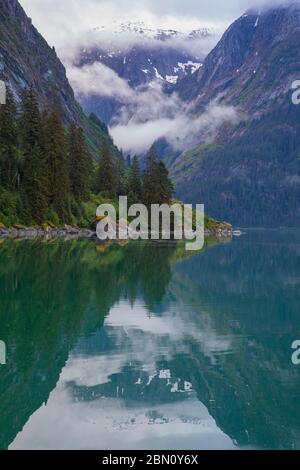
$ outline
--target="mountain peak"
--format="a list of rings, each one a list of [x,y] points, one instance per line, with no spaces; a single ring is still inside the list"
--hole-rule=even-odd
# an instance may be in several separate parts
[[[143,40],[165,41],[174,39],[187,40],[197,40],[209,37],[215,34],[213,30],[208,28],[201,28],[190,31],[181,31],[170,28],[151,27],[142,21],[136,21],[122,22],[116,21],[108,26],[101,25],[103,26],[93,28],[92,33],[100,34],[100,38],[101,40],[101,34],[108,36],[112,39],[119,37],[128,36],[135,37],[138,41]]]

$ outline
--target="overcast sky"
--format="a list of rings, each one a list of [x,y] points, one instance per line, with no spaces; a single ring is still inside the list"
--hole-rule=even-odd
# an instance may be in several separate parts
[[[194,28],[207,26],[215,28],[218,32],[225,29],[230,23],[251,6],[266,3],[267,0],[162,0],[19,0],[35,25],[50,44],[55,46],[59,49],[64,47],[85,32],[95,27],[105,25],[109,27],[115,21],[133,21],[142,20],[150,26],[167,27],[183,30],[190,30]]]

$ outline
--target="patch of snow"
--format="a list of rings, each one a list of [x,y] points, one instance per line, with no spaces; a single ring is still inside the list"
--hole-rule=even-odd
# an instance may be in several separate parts
[[[157,79],[163,80],[165,79],[161,76],[156,67],[154,67],[154,69],[155,75]]]
[[[126,23],[118,21],[114,21],[114,22],[110,24],[109,32],[119,36],[123,34],[139,36],[143,39],[158,40],[164,41],[170,39],[176,39],[191,40],[201,38],[205,38],[209,36],[213,31],[208,28],[204,28],[190,32],[184,31],[180,31],[173,29],[167,29],[155,28],[149,27],[144,21],[128,22]],[[92,31],[97,32],[103,32],[108,31],[108,27],[104,26],[92,28]]]
[[[193,388],[191,383],[186,381],[184,383],[184,390],[188,392],[192,391],[192,387]]]
[[[149,386],[153,380],[156,376],[156,374],[152,375],[150,375],[148,381],[146,385]]]
[[[176,75],[166,75],[166,81],[172,84],[176,84],[178,80],[178,76]]]
[[[179,62],[177,67],[173,68],[175,72],[182,71],[185,73],[186,73],[188,68],[190,68],[192,73],[196,72],[203,64],[201,63],[190,61],[189,61],[185,63]]]
[[[171,373],[169,369],[167,370],[161,370],[159,373],[159,379],[170,379],[171,377]]]

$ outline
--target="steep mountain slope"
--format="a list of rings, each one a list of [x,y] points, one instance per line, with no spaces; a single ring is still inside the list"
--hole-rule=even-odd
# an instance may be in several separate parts
[[[55,50],[50,48],[43,38],[34,27],[17,0],[0,0],[0,78],[6,82],[17,98],[20,93],[24,88],[34,86],[41,107],[45,107],[55,99],[59,99],[66,123],[75,122],[83,126],[85,131],[92,151],[96,152],[98,147],[105,142],[109,145],[113,145],[110,137],[105,126],[101,125],[94,119],[88,119],[74,97],[73,91],[66,77],[65,69],[56,54]]]
[[[300,31],[300,4],[296,2],[288,7],[282,7],[262,12],[249,11],[232,24],[214,50],[208,55],[203,66],[198,73],[187,79],[189,86],[183,79],[178,85],[177,90],[181,96],[188,100],[196,99],[199,105],[204,105],[221,94],[225,97],[222,100],[236,104],[241,104],[242,109],[249,111],[267,111],[269,106],[275,98],[285,100],[284,93],[289,92],[292,81],[298,77],[299,65],[296,52],[298,35]]]
[[[87,44],[80,49],[74,63],[75,67],[80,69],[85,66],[92,66],[96,64],[100,64],[108,68],[127,83],[133,89],[146,86],[154,80],[160,80],[165,88],[166,93],[170,92],[178,80],[190,75],[201,67],[207,46],[214,40],[213,32],[206,29],[196,30],[186,34],[173,30],[150,29],[143,23],[116,23],[114,30],[109,32],[103,27],[91,31],[85,40]],[[108,124],[122,104],[119,99],[114,97],[113,93],[109,96],[102,95],[100,86],[96,93],[82,94],[78,88],[78,98],[86,111],[96,113],[102,120]]]
[[[298,45],[300,38],[300,4],[296,3],[259,12],[250,11],[237,20],[226,32],[216,47],[208,56],[199,72],[179,82],[176,88],[181,97],[193,103],[197,112],[201,112],[212,101],[234,105],[238,113],[240,121],[237,127],[223,125],[212,145],[204,146],[199,135],[199,147],[177,158],[172,167],[172,174],[177,183],[178,195],[194,202],[205,202],[208,211],[215,216],[227,219],[235,224],[263,226],[268,225],[300,225],[300,167],[299,163],[300,149],[300,109],[292,103],[292,82],[300,77],[300,53]]]

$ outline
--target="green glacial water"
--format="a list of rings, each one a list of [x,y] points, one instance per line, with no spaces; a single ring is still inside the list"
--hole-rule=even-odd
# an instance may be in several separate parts
[[[7,352],[6,365],[0,365],[0,449],[8,449],[263,449],[300,449],[300,366],[293,365],[291,343],[300,337],[300,231],[281,231],[251,231],[230,243],[219,244],[197,254],[187,254],[180,245],[154,243],[131,243],[127,245],[96,246],[93,241],[3,241],[0,245],[0,340],[5,341]]]

